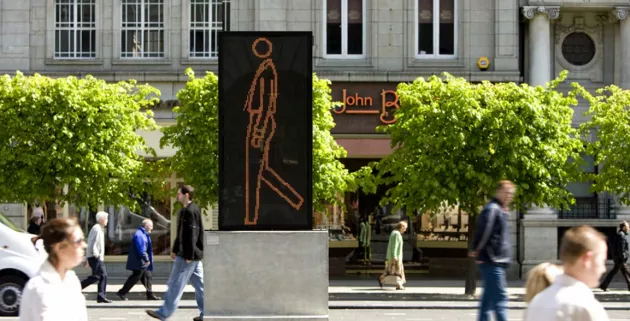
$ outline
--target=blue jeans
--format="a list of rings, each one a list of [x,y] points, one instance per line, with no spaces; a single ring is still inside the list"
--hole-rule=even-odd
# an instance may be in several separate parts
[[[484,283],[484,288],[481,300],[478,321],[490,321],[490,311],[495,311],[495,319],[498,321],[507,321],[507,306],[508,300],[505,268],[497,265],[486,263],[479,264],[479,266]]]
[[[156,312],[161,318],[161,320],[165,320],[173,314],[178,306],[180,300],[186,285],[190,280],[195,290],[195,297],[201,317],[203,317],[204,305],[204,293],[203,272],[202,261],[192,261],[187,264],[185,259],[179,256],[176,256],[168,282],[168,288],[164,296],[164,303]]]

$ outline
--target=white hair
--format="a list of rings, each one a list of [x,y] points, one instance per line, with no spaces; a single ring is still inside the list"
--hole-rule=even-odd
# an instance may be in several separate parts
[[[141,224],[141,226],[146,228],[146,227],[149,223],[152,224],[153,224],[152,220],[150,219],[144,219]]]
[[[96,221],[99,222],[108,218],[109,214],[107,212],[101,211],[96,214]]]

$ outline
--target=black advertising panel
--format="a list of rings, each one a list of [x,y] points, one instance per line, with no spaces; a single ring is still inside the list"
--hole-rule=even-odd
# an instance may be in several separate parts
[[[219,230],[312,230],[312,32],[221,32],[219,36],[219,117],[220,127]]]

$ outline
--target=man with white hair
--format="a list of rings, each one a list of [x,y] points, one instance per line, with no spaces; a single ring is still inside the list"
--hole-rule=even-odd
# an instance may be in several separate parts
[[[105,237],[104,228],[108,222],[108,213],[101,211],[96,214],[96,219],[97,223],[91,228],[88,238],[88,245],[86,251],[87,260],[92,270],[92,275],[81,282],[82,289],[98,281],[98,290],[97,303],[111,303],[112,301],[106,298],[107,272],[104,264],[105,246]]]

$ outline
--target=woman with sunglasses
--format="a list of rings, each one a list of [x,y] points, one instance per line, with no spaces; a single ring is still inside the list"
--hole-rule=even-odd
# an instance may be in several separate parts
[[[54,320],[75,321],[88,321],[85,298],[81,292],[81,284],[75,272],[71,270],[82,262],[86,245],[82,231],[74,219],[58,218],[48,222],[42,229],[41,234],[34,241],[41,239],[48,254],[48,258],[42,265],[38,274],[27,282],[22,294],[19,315],[19,321],[50,321]]]

